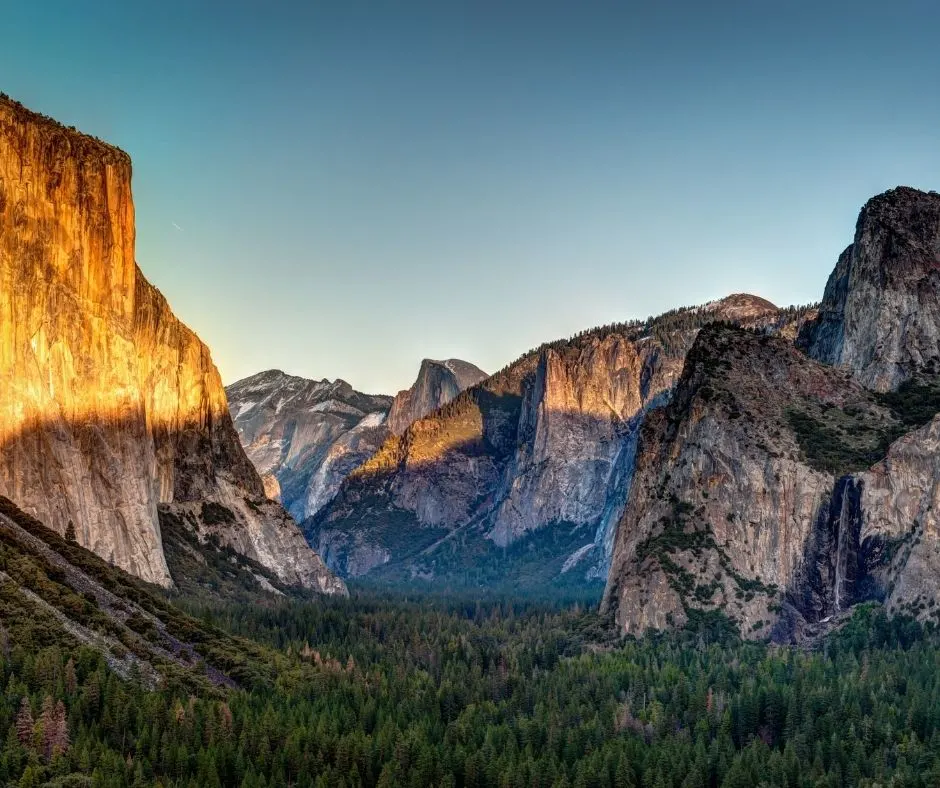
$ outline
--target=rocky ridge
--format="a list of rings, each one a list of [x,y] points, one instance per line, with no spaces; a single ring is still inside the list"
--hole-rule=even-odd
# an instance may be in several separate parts
[[[247,455],[272,492],[295,518],[301,520],[317,511],[332,495],[346,474],[374,453],[387,436],[386,417],[392,402],[392,397],[359,393],[344,381],[312,380],[285,374],[277,369],[257,374],[228,386],[226,390],[234,423]]]
[[[853,242],[842,254],[827,283],[818,320],[806,326],[799,340],[811,356],[823,362],[848,367],[862,384],[878,392],[896,389],[901,383],[922,372],[940,373],[940,194],[899,187],[871,199],[860,212]]]
[[[456,359],[441,361],[424,360],[413,387],[392,397],[359,393],[344,381],[315,381],[288,375],[276,370],[260,373],[233,384],[227,388],[232,417],[247,454],[264,480],[271,495],[281,501],[291,514],[299,520],[313,516],[333,497],[344,479],[377,451],[394,429],[406,429],[413,415],[444,404],[485,375],[473,365]]]
[[[819,621],[839,611],[848,601],[845,586],[837,581],[849,526],[843,514],[851,487],[836,482],[848,472],[870,464],[886,451],[890,438],[898,433],[899,419],[845,371],[812,361],[787,341],[716,324],[701,331],[671,404],[649,414],[640,439],[636,473],[617,537],[604,603],[624,631],[635,634],[685,623],[692,611],[724,611],[751,637],[768,636],[787,605],[806,620]]]
[[[411,424],[454,399],[458,394],[485,379],[488,375],[473,364],[457,359],[438,360],[424,359],[421,364],[416,381],[410,389],[400,391],[395,397],[388,415],[388,427],[392,434],[401,435]]]
[[[379,452],[349,477],[329,506],[302,526],[327,563],[342,573],[364,573],[384,564],[395,566],[406,576],[453,580],[461,571],[479,578],[479,562],[493,561],[493,550],[520,550],[543,581],[549,565],[554,576],[564,571],[596,578],[605,574],[612,536],[632,473],[636,431],[647,409],[666,400],[681,371],[684,357],[701,325],[732,315],[740,322],[770,331],[794,331],[806,310],[782,310],[755,296],[738,295],[701,307],[677,310],[658,318],[605,327],[537,349],[386,442]]]

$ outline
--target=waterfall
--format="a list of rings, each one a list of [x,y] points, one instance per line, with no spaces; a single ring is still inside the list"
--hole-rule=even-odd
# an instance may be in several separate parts
[[[855,554],[854,541],[853,507],[856,482],[853,477],[846,477],[841,486],[841,503],[838,523],[837,544],[834,570],[834,608],[836,612],[842,609],[843,591],[849,559]]]

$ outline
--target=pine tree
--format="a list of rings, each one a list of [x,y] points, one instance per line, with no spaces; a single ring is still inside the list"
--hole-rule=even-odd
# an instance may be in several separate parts
[[[29,747],[32,741],[33,729],[35,724],[30,704],[27,697],[23,697],[21,702],[20,709],[17,715],[15,724],[18,741],[24,746]]]
[[[55,705],[51,696],[47,695],[44,699],[40,716],[36,726],[38,743],[42,754],[46,761],[51,760],[53,749],[53,745],[56,734],[56,728]]]
[[[18,783],[18,788],[40,788],[43,782],[40,776],[39,770],[34,766],[30,765],[25,770]]]
[[[76,675],[74,659],[70,657],[65,667],[65,689],[69,696],[74,696],[77,690],[77,677]]]
[[[67,717],[65,707],[63,702],[59,700],[55,707],[52,719],[51,731],[47,733],[48,749],[51,757],[65,754],[68,750],[70,746],[70,741]]]
[[[635,782],[632,770],[626,757],[622,757],[619,761],[615,772],[614,783],[615,788],[633,788]]]

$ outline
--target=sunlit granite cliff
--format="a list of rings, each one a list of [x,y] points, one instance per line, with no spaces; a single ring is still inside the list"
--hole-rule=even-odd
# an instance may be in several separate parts
[[[221,382],[205,345],[172,314],[163,296],[145,280],[135,262],[135,238],[130,159],[122,151],[31,112],[4,97],[0,99],[0,492],[62,534],[72,525],[78,542],[128,571],[156,584],[172,583],[161,544],[160,512],[181,516],[204,537],[210,534],[274,571],[283,580],[330,592],[345,590],[305,543],[295,524],[279,505],[266,499],[261,480],[245,456],[233,428]]]
[[[411,388],[399,392],[394,399],[388,417],[388,427],[393,434],[400,435],[414,422],[454,399],[460,393],[485,379],[488,375],[473,364],[457,359],[448,359],[443,361],[423,359],[418,376]]]

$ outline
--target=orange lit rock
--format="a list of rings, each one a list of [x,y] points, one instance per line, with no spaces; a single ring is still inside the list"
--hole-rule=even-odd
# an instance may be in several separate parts
[[[342,589],[279,506],[266,501],[263,484],[242,451],[233,428],[220,378],[205,345],[173,315],[162,295],[145,280],[135,263],[135,237],[130,158],[122,151],[61,126],[0,97],[0,492],[62,534],[71,520],[79,542],[140,578],[164,585],[172,583],[163,553],[157,506],[184,506],[214,499],[235,513],[235,522],[219,532],[220,538],[275,571],[283,580],[327,591]]]

